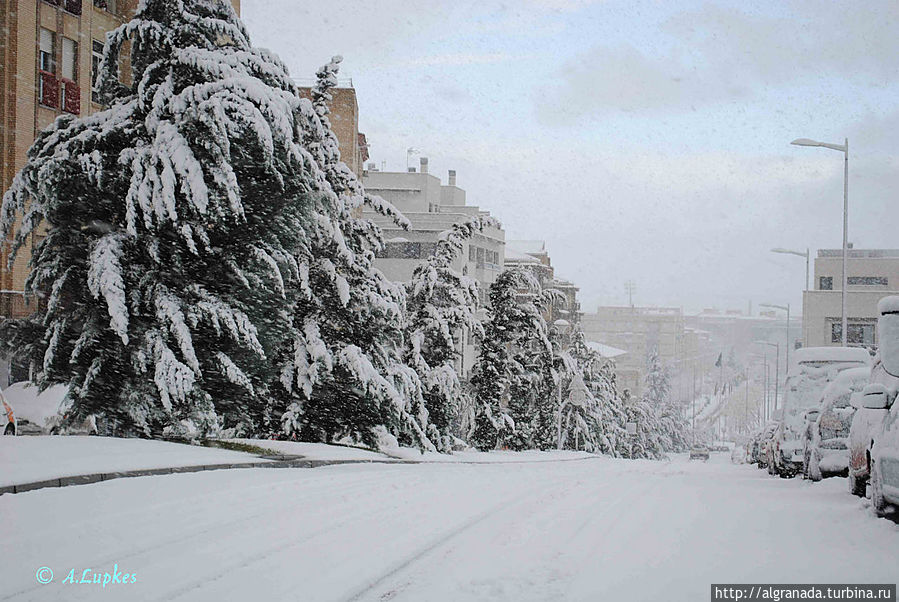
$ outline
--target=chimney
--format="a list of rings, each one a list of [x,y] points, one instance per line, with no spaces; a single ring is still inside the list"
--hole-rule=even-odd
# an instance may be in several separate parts
[[[420,160],[420,171],[423,175],[428,173],[428,158],[426,157],[421,157]]]
[[[449,170],[448,181],[448,185],[451,186],[456,186],[456,171],[454,170]]]

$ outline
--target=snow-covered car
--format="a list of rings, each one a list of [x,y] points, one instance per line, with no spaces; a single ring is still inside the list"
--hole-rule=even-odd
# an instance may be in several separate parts
[[[759,468],[768,468],[771,453],[770,449],[773,443],[773,438],[777,430],[778,424],[776,421],[769,421],[764,428],[758,438],[756,460]]]
[[[849,461],[849,452],[848,441],[850,428],[856,409],[851,402],[853,394],[860,393],[870,378],[871,370],[863,367],[844,370],[825,388],[815,421],[811,424],[810,433],[805,450],[804,472],[809,479],[816,481],[832,476],[843,476],[848,473]]]
[[[841,347],[813,347],[796,350],[788,372],[779,424],[769,451],[769,471],[784,477],[792,477],[802,472],[804,459],[803,438],[813,418],[808,412],[817,408],[825,388],[841,372],[847,369],[870,366],[870,354],[863,348]]]
[[[29,381],[22,381],[9,386],[1,393],[15,418],[15,435],[67,434],[97,434],[96,420],[92,416],[75,424],[64,426],[64,419],[68,410],[65,400],[67,389],[64,385],[54,385],[40,393],[37,387]]]
[[[872,441],[870,451],[870,477],[872,506],[878,515],[884,515],[891,510],[890,505],[899,505],[899,404],[895,403],[899,389],[899,296],[882,298],[878,305],[880,316],[877,324],[879,343],[878,359],[872,369],[870,381],[863,391],[863,404],[866,409],[880,413],[882,418],[879,427],[876,423],[870,435]]]
[[[705,446],[699,445],[695,446],[691,449],[689,459],[692,460],[701,460],[706,461],[710,458],[709,449]]]

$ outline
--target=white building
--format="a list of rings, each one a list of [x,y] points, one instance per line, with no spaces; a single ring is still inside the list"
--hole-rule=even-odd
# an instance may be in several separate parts
[[[467,221],[474,217],[491,215],[480,207],[466,204],[466,192],[456,185],[456,174],[451,169],[446,186],[428,171],[428,158],[420,158],[420,170],[411,169],[406,172],[381,172],[371,168],[363,172],[363,185],[367,192],[384,198],[402,212],[411,223],[410,230],[403,230],[389,218],[375,212],[365,211],[363,216],[372,220],[383,230],[387,248],[376,258],[376,266],[393,282],[409,282],[417,265],[435,252],[438,235],[455,224]],[[462,255],[453,266],[456,270],[476,280],[480,288],[482,306],[487,300],[487,290],[503,269],[505,239],[504,230],[489,226],[468,240]],[[475,358],[474,342],[468,333],[460,333],[460,376],[467,377]]]
[[[899,249],[858,249],[850,248],[848,252],[847,271],[847,316],[848,322],[847,343],[851,346],[863,346],[873,350],[878,345],[876,328],[878,300],[886,296],[899,294]],[[804,346],[820,346],[841,345],[842,313],[841,294],[842,272],[842,249],[821,249],[814,261],[814,289],[805,293],[803,302]]]

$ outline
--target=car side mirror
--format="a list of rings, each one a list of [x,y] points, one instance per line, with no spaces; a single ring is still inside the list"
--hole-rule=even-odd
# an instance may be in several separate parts
[[[871,383],[864,388],[863,393],[863,407],[869,409],[887,409],[889,406],[886,388],[882,383]]]

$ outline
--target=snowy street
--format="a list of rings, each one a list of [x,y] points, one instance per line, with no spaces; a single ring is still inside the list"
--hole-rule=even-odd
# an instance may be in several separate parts
[[[107,585],[116,600],[239,599],[352,600],[708,600],[710,583],[766,583],[896,582],[893,558],[899,551],[899,526],[873,516],[866,502],[848,495],[844,478],[817,483],[773,478],[752,466],[730,464],[726,454],[714,454],[708,463],[689,462],[681,455],[668,462],[595,459],[496,464],[349,465],[315,469],[234,470],[118,480],[91,485],[0,496],[4,535],[0,544],[4,578],[0,600],[95,599],[102,585],[62,582],[73,568],[78,581],[85,568],[97,573],[118,571],[133,574],[136,582]],[[34,578],[39,566],[52,568],[54,581],[43,585]]]

